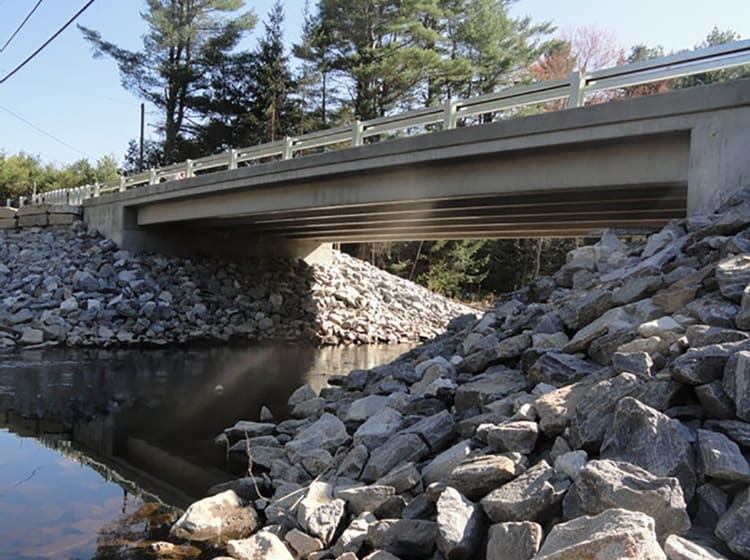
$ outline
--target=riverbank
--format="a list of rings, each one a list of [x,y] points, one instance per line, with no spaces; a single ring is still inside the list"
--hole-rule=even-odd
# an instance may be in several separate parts
[[[290,419],[240,419],[217,438],[217,443],[248,462],[252,476],[212,489],[212,497],[193,504],[171,530],[173,542],[199,544],[210,558],[224,553],[236,559],[383,560],[420,558],[545,560],[611,558],[689,560],[750,557],[750,291],[750,192],[744,191],[714,215],[675,220],[644,243],[629,245],[608,233],[595,245],[575,249],[555,276],[541,278],[478,319],[468,316],[453,320],[446,332],[389,364],[336,378],[318,393],[304,385],[288,399]]]
[[[69,226],[0,231],[0,352],[54,345],[74,347],[161,346],[196,342],[217,343],[235,340],[296,340],[322,344],[396,343],[429,339],[443,330],[449,319],[472,310],[344,254],[337,254],[332,265],[312,265],[283,259],[230,261],[212,258],[180,258],[149,254],[134,254],[119,250],[113,242],[87,230],[81,221]]]

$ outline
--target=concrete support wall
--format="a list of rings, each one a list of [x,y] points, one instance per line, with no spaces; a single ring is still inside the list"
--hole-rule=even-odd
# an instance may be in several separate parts
[[[218,256],[232,258],[242,258],[247,257],[270,258],[279,257],[303,260],[309,264],[329,264],[333,257],[332,244],[312,241],[259,237],[242,229],[231,230],[194,227],[182,225],[164,226],[145,229],[136,224],[136,209],[116,204],[105,204],[86,207],[84,214],[84,220],[88,226],[114,241],[120,248],[135,252],[151,252],[169,255],[188,256]]]
[[[750,185],[750,106],[737,109],[717,112],[705,115],[691,130],[690,157],[688,176],[688,215],[713,211],[740,189]]]

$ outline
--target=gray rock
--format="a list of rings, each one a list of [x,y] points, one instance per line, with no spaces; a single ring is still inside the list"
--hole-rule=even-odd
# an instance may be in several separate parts
[[[724,481],[750,483],[750,466],[742,454],[737,444],[722,434],[706,430],[698,430],[697,442],[699,465],[701,472],[705,477]]]
[[[576,297],[567,305],[561,310],[560,317],[567,328],[575,330],[580,328],[590,323],[601,316],[609,309],[613,306],[613,301],[612,294],[609,290],[601,289],[589,291],[582,297]]]
[[[582,514],[595,515],[612,508],[618,508],[645,513],[654,519],[656,533],[661,543],[670,534],[684,535],[691,526],[682,490],[676,478],[658,477],[633,464],[606,460],[593,460],[586,465],[565,497],[563,504],[564,513],[569,520]]]
[[[710,420],[705,423],[704,428],[720,432],[726,435],[746,451],[750,451],[750,424],[743,422],[732,420],[722,420],[718,421]]]
[[[750,422],[750,351],[740,351],[731,356],[728,361],[724,370],[722,380],[723,387],[726,393],[734,403],[736,408],[736,414],[739,419]]]
[[[309,534],[319,538],[325,546],[330,545],[345,515],[345,503],[342,499],[334,499],[332,486],[325,482],[316,481],[311,483],[304,498],[300,501],[297,511],[297,520],[303,530]]]
[[[249,421],[237,421],[234,426],[224,430],[224,434],[233,441],[235,440],[260,436],[273,435],[276,430],[276,425],[272,423],[264,423]]]
[[[510,481],[526,471],[520,462],[503,455],[483,455],[466,459],[454,468],[447,482],[450,486],[454,487],[467,497],[473,500],[479,500],[493,490]]]
[[[588,459],[588,456],[586,452],[581,450],[580,450],[566,452],[558,455],[554,458],[554,466],[555,470],[567,476],[572,480],[576,480],[587,463]]]
[[[444,557],[453,560],[468,560],[473,559],[483,542],[485,526],[485,518],[481,507],[468,500],[455,489],[448,487],[441,493],[436,505],[437,509],[437,517],[436,521],[438,530],[437,547]]]
[[[565,478],[560,478],[552,467],[545,461],[541,461],[524,474],[494,490],[481,499],[481,503],[488,517],[494,522],[537,520],[550,510],[552,506],[560,501],[564,492],[570,486],[570,481]]]
[[[722,377],[725,367],[730,356],[742,351],[750,351],[750,340],[738,342],[712,345],[700,348],[692,348],[674,360],[671,369],[672,378],[686,384],[697,385],[706,384]],[[727,390],[728,395],[732,396],[732,391]]]
[[[355,432],[353,438],[355,443],[362,443],[369,449],[374,449],[385,443],[389,437],[395,433],[401,425],[403,418],[402,414],[390,407],[386,407],[368,418]]]
[[[345,501],[350,512],[354,515],[358,516],[366,512],[373,512],[390,498],[395,495],[395,490],[392,486],[374,485],[369,485],[340,489],[336,489],[335,496]]]
[[[428,485],[434,482],[444,481],[448,479],[454,469],[468,457],[472,450],[471,442],[468,440],[463,440],[438,455],[429,462],[422,470],[422,477],[424,484]]]
[[[713,326],[727,328],[735,328],[735,320],[740,310],[739,306],[717,295],[709,295],[690,302],[683,309],[684,313],[695,318],[700,323]]]
[[[741,308],[739,313],[734,320],[737,328],[746,331],[750,330],[750,285],[744,289],[741,301]]]
[[[393,436],[382,446],[372,451],[369,459],[364,468],[361,478],[364,482],[372,483],[383,476],[395,467],[404,463],[419,462],[429,454],[429,448],[417,434],[411,433],[398,433]]]
[[[716,271],[716,277],[721,294],[727,298],[739,302],[741,301],[743,292],[750,283],[750,256],[744,254],[725,258],[717,264]]]
[[[487,442],[491,450],[498,452],[518,452],[524,454],[528,454],[532,452],[536,444],[539,428],[536,422],[526,421],[518,421],[492,426],[487,431]]]
[[[696,489],[696,510],[693,516],[693,523],[700,526],[714,529],[722,515],[726,512],[728,504],[728,498],[725,492],[710,483],[705,483]]]
[[[727,560],[724,556],[712,549],[708,548],[676,535],[669,535],[663,548],[668,560]]]
[[[21,337],[18,342],[23,345],[32,345],[41,344],[44,340],[44,332],[41,330],[27,327],[23,329],[21,333]]]
[[[415,434],[421,437],[427,444],[432,453],[439,452],[452,442],[456,437],[455,422],[452,416],[448,411],[441,411],[439,413],[426,417],[405,429],[400,432],[402,434]]]
[[[231,557],[237,560],[294,560],[294,558],[282,541],[275,534],[264,531],[245,539],[228,541],[227,550]]]
[[[256,512],[250,504],[246,506],[232,489],[198,501],[190,505],[184,514],[175,522],[170,531],[171,536],[192,541],[205,542],[215,545],[222,546],[232,539],[241,539],[253,533],[260,525],[260,521]]]
[[[616,372],[621,373],[626,372],[635,374],[646,378],[651,376],[651,370],[653,366],[653,361],[648,353],[644,352],[634,352],[628,353],[616,352],[613,356],[612,364]]]
[[[520,334],[497,342],[488,348],[480,350],[466,356],[458,367],[461,372],[475,373],[483,371],[493,364],[501,360],[519,357],[523,351],[531,345],[531,337],[526,334]]]
[[[455,404],[457,411],[466,411],[474,409],[479,409],[483,406],[509,395],[528,389],[531,385],[527,377],[520,371],[507,368],[502,365],[489,370],[472,381],[461,385],[455,392]]]
[[[696,470],[693,452],[685,430],[679,421],[674,420],[630,397],[626,397],[618,403],[611,426],[607,431],[601,450],[601,458],[633,463],[658,476],[675,477],[679,479],[686,501],[690,500],[694,494],[696,479]]]
[[[580,382],[543,394],[533,403],[539,418],[539,425],[542,432],[550,438],[563,433],[574,416],[578,403],[587,396],[593,384],[589,382]]]
[[[750,558],[750,489],[747,488],[736,496],[724,515],[721,517],[716,527],[715,533],[729,548],[733,552],[742,558],[746,559]]]
[[[435,550],[435,545],[438,535],[437,524],[433,521],[402,519],[385,519],[370,525],[368,532],[367,541],[373,548],[380,549],[397,556],[404,556],[410,558],[430,558]]]
[[[554,526],[544,542],[535,560],[590,560],[594,559],[643,560],[667,560],[656,538],[653,519],[643,513],[619,509],[610,509],[596,516],[584,516]]]
[[[352,402],[346,415],[345,421],[361,422],[368,419],[389,405],[391,401],[391,396],[371,395]]]
[[[641,300],[649,296],[664,285],[664,278],[660,275],[646,276],[630,280],[620,287],[615,290],[612,295],[612,304],[616,306],[620,306]]]
[[[363,469],[369,457],[369,451],[365,445],[359,444],[352,447],[347,453],[338,465],[336,473],[339,476],[355,480],[360,478]]]
[[[292,453],[304,454],[304,453],[315,449],[322,448],[334,454],[337,448],[349,442],[350,438],[343,423],[335,416],[325,412],[319,419],[309,426],[301,430],[294,439],[290,441],[285,445],[286,449]]]
[[[716,380],[708,384],[695,387],[695,392],[703,409],[704,415],[709,418],[722,419],[733,419],[735,412],[735,406],[733,401],[726,393],[720,381]]]
[[[531,560],[538,551],[541,544],[543,534],[542,527],[537,523],[525,521],[527,522],[506,522],[492,525],[489,530],[486,555],[487,560]]]
[[[413,463],[405,463],[395,468],[384,476],[376,481],[376,485],[381,485],[392,486],[397,494],[401,494],[410,491],[415,490],[421,492],[421,488],[422,478],[419,472]]]
[[[719,327],[714,327],[706,325],[691,325],[686,330],[685,334],[689,346],[695,348],[717,344],[721,344],[741,341],[750,338],[750,334],[746,332],[737,330]]]
[[[622,399],[634,393],[643,381],[635,375],[628,373],[623,373],[614,378],[601,381],[590,387],[585,396],[576,404],[575,415],[571,423],[571,431],[569,440],[574,448],[597,448],[611,424],[615,413],[615,407]]]
[[[353,519],[349,525],[343,532],[331,549],[334,555],[338,557],[346,553],[357,553],[364,543],[367,537],[369,526],[377,522],[377,518],[373,514],[368,512],[360,515]]]
[[[549,352],[542,355],[533,365],[528,372],[529,379],[535,384],[542,383],[546,383],[558,387],[569,385],[586,378],[596,372],[599,368],[586,361],[566,353]]]

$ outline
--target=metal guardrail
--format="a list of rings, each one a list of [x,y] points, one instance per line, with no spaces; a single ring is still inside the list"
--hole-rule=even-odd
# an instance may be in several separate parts
[[[750,64],[750,39],[587,73],[574,72],[567,78],[504,89],[492,94],[461,100],[450,100],[442,106],[431,107],[366,121],[356,121],[350,125],[311,133],[257,146],[230,150],[224,153],[178,163],[130,176],[121,176],[118,181],[60,189],[38,194],[32,197],[32,203],[65,204],[79,205],[84,199],[127,190],[134,187],[187,178],[216,170],[232,170],[244,165],[270,159],[290,159],[307,150],[336,145],[347,147],[362,145],[365,139],[381,135],[432,125],[441,125],[442,130],[455,128],[459,120],[478,115],[564,99],[566,108],[582,106],[587,95],[597,92],[622,88]]]

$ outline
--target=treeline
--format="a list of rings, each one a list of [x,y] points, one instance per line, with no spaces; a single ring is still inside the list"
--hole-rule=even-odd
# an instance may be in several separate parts
[[[84,158],[70,164],[60,165],[44,163],[38,157],[22,153],[9,156],[0,150],[0,205],[4,205],[7,198],[16,201],[22,196],[30,196],[36,187],[37,193],[72,186],[109,181],[118,178],[119,166],[116,160],[111,156],[102,157],[94,165]]]

